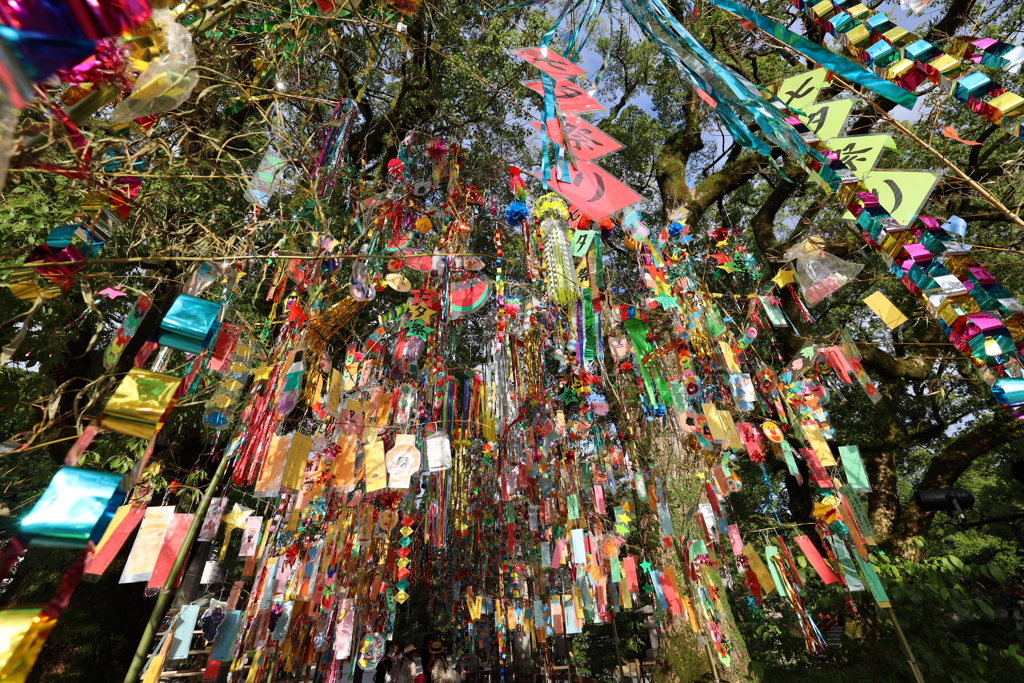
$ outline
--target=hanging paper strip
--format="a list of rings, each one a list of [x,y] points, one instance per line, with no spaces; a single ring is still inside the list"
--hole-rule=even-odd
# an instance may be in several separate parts
[[[853,557],[859,567],[861,574],[868,586],[878,606],[882,608],[887,608],[891,606],[886,592],[871,562],[863,560],[855,553]]]
[[[566,114],[563,119],[550,119],[547,123],[547,134],[550,139],[560,146],[567,147],[577,159],[592,161],[624,148],[622,144],[585,120],[572,114]],[[533,127],[540,131],[541,124],[537,122],[530,122]]]
[[[291,436],[282,474],[281,486],[288,489],[299,490],[302,480],[302,475],[305,470],[309,456],[313,437],[297,432]]]
[[[578,208],[587,216],[593,220],[600,220],[633,204],[644,201],[642,197],[602,168],[588,161],[579,158],[574,167],[561,177],[550,180],[549,185],[556,192]]]
[[[120,579],[118,583],[128,583],[148,581],[152,574],[162,547],[165,534],[174,516],[175,506],[148,507]]]
[[[585,70],[549,49],[545,47],[529,47],[511,51],[511,53],[519,57],[554,78],[567,78],[584,74]]]
[[[871,492],[870,482],[868,478],[857,446],[841,446],[839,449],[841,459],[847,480],[855,492],[862,493]]]
[[[97,581],[103,574],[123,547],[131,533],[138,527],[145,515],[145,509],[126,505],[118,508],[114,518],[103,537],[98,544],[94,555],[88,566],[85,575],[85,580]]]
[[[199,616],[200,605],[183,605],[171,626],[173,631],[172,640],[167,656],[168,661],[187,659],[190,649],[196,624]]]
[[[554,82],[554,93],[559,109],[568,114],[575,114],[587,112],[604,111],[605,107],[592,97],[586,91],[567,80],[559,79]],[[544,85],[542,81],[524,82],[524,86],[544,96]]]
[[[755,548],[749,543],[744,546],[743,553],[748,563],[751,570],[756,576],[761,588],[763,594],[767,595],[776,590],[777,586],[772,574],[761,559]]]
[[[224,619],[220,624],[214,644],[209,657],[209,661],[222,661],[228,659],[239,623],[241,611],[237,610],[231,610],[224,613]]]
[[[154,567],[145,590],[146,595],[151,596],[159,593],[168,577],[178,552],[184,540],[186,533],[195,515],[189,514],[175,513],[169,523]],[[183,564],[175,580],[175,586],[180,579],[180,574],[185,565]]]
[[[124,349],[134,336],[139,326],[152,306],[152,301],[149,296],[143,294],[139,298],[132,310],[125,318],[110,344],[104,352],[103,361],[105,369],[109,370],[115,366]]]
[[[203,542],[212,541],[216,540],[220,526],[222,516],[228,501],[227,497],[214,497],[210,501],[204,520],[198,535],[198,541]]]
[[[813,543],[810,538],[805,535],[802,535],[795,538],[794,540],[824,583],[829,584],[836,582],[838,579],[835,574],[822,557]]]

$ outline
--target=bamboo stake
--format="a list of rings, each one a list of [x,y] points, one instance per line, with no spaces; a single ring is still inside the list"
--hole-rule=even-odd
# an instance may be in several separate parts
[[[130,667],[124,678],[124,683],[133,683],[138,680],[158,626],[167,608],[175,583],[202,524],[214,493],[225,472],[230,458],[223,454],[221,460],[202,498],[165,582],[161,590],[135,653]]]
[[[884,608],[893,624],[900,642],[917,683],[925,683],[924,679],[919,669],[915,658],[908,642],[893,610],[891,606]]]

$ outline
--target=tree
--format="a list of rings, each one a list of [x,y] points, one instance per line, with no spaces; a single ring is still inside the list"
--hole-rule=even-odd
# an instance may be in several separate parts
[[[43,304],[13,362],[0,375],[3,435],[32,431],[35,450],[19,453],[0,483],[19,491],[21,510],[42,490],[80,425],[94,412],[160,319],[150,314],[114,369],[105,373],[100,357],[135,297],[89,303],[90,284],[115,280],[123,290],[152,292],[157,311],[166,311],[192,266],[179,258],[260,254],[311,255],[310,232],[329,232],[352,255],[371,239],[371,215],[352,203],[353,196],[388,192],[388,162],[400,157],[407,136],[448,140],[442,163],[495,200],[498,214],[509,201],[507,166],[529,167],[538,154],[520,126],[533,116],[517,83],[536,71],[508,57],[506,50],[539,44],[553,17],[533,8],[482,9],[473,3],[422,4],[407,15],[386,4],[323,15],[307,2],[215,4],[208,19],[190,12],[202,79],[191,99],[147,132],[121,137],[101,113],[79,123],[94,150],[87,180],[40,171],[30,164],[71,164],[64,133],[56,128],[50,145],[22,153],[1,206],[6,261],[25,260],[28,250],[137,160],[147,167],[130,215],[101,257],[139,261],[90,267],[67,291]],[[994,505],[1011,499],[1010,481],[995,474],[1019,452],[1024,427],[1001,409],[937,326],[841,219],[834,203],[778,152],[784,179],[764,157],[735,143],[688,81],[619,14],[612,14],[593,45],[608,61],[596,97],[611,106],[597,125],[627,146],[600,163],[644,194],[647,223],[659,227],[683,207],[693,236],[691,259],[710,292],[750,294],[775,272],[785,251],[807,236],[822,237],[832,254],[869,264],[857,281],[810,310],[816,322],[808,325],[787,293],[780,294],[796,330],[780,329],[758,350],[787,361],[806,340],[833,341],[842,329],[851,332],[885,397],[878,405],[832,378],[829,409],[840,443],[860,445],[872,483],[870,518],[893,564],[889,579],[908,632],[950,615],[941,591],[954,591],[969,623],[995,624],[978,598],[1003,599],[997,567],[1019,579],[1022,558],[1004,528],[962,532],[909,504],[912,490],[975,481]],[[906,125],[1009,207],[1020,202],[1018,147],[1011,137],[935,91]],[[129,602],[128,615],[107,627],[113,651],[80,645],[95,626],[86,616],[125,595],[109,578],[81,593],[53,636],[35,674],[41,680],[91,680],[101,661],[118,681],[149,603],[139,596]],[[969,240],[1010,291],[1021,289],[1017,226],[959,179],[947,174],[925,209],[934,216],[961,215],[972,225]],[[702,4],[686,25],[724,62],[754,82],[765,85],[809,66],[716,8]],[[210,468],[206,455],[223,439],[201,425],[202,405],[212,386],[202,386],[179,407],[157,443],[163,470],[153,481],[158,496],[193,496]],[[699,495],[700,482],[685,476],[701,459],[671,426],[659,429],[637,410],[636,385],[618,377],[608,385],[613,411],[637,436],[633,453],[673,475],[673,501],[684,513]],[[752,658],[751,675],[790,675],[809,661],[783,619],[757,624],[736,592],[731,594],[735,641]],[[808,521],[812,491],[772,462],[765,481],[750,464],[738,465],[748,488],[733,504],[753,529],[776,524],[759,503],[773,498],[784,523]],[[968,31],[1004,38],[1018,29],[1020,8],[950,0],[923,33],[932,41]],[[233,310],[256,338],[270,339],[277,309],[264,297],[286,275],[280,261],[247,259]],[[860,615],[845,624],[852,653],[830,663],[837,677],[862,674],[852,652],[868,653],[870,676],[881,676],[877,663],[900,656],[884,619],[862,604]],[[40,599],[58,582],[64,554],[31,550],[6,595],[12,605]],[[266,209],[255,215],[242,193],[269,146],[286,158],[292,173]],[[630,302],[647,289],[636,277],[634,255],[618,231],[607,241],[606,264],[614,297]],[[337,189],[324,192],[308,179],[318,165],[323,132],[344,126],[352,109],[347,160],[318,172],[332,176]],[[142,453],[137,440],[113,436],[92,448],[92,463],[117,471],[127,471]],[[469,368],[484,358],[487,322],[473,319],[448,340],[452,356]],[[884,331],[860,301],[878,288],[912,319],[898,331]],[[934,678],[964,665],[963,628],[924,661]],[[894,113],[893,103],[875,98],[855,111],[849,134],[894,130],[872,107]],[[882,167],[923,168],[937,164],[929,153],[898,135],[899,153],[885,152]],[[337,336],[336,350],[401,298],[385,292]],[[709,258],[723,248],[705,235],[721,227],[745,268],[723,275]],[[681,632],[662,650],[698,677],[705,665]],[[526,282],[522,238],[507,230],[506,278]],[[1020,653],[1008,639],[999,640],[1000,666],[1012,667]],[[471,235],[473,253],[493,253],[492,237],[484,231]],[[952,126],[976,147],[933,135],[942,126]],[[763,14],[784,18],[786,3],[771,0],[758,8]],[[823,591],[816,609],[825,612],[842,603],[839,595]],[[4,290],[0,306],[19,313],[29,306]],[[651,326],[668,343],[672,322],[665,316]],[[34,134],[39,103],[22,120],[23,131]],[[959,568],[942,540],[949,533],[956,540]],[[326,286],[344,288],[347,265]],[[915,592],[922,581],[931,591],[923,607]],[[820,30],[804,21],[805,34],[822,43]],[[1019,85],[1023,79],[1002,72],[1000,82]],[[18,326],[8,324],[1,332],[9,342]],[[638,544],[656,548],[656,533]]]

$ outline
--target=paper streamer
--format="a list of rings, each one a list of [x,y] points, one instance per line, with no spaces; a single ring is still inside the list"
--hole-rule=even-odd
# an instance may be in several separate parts
[[[168,661],[186,659],[191,646],[193,635],[200,611],[200,605],[183,605],[174,621],[172,641],[167,657]]]
[[[824,560],[810,538],[804,534],[793,539],[797,544],[816,572],[825,584],[829,584],[837,582],[838,578]]]
[[[183,542],[194,515],[190,514],[175,513],[169,523],[156,562],[145,591],[146,595],[155,595],[160,592],[169,575],[176,556]],[[183,563],[175,580],[175,586],[185,566]]]
[[[161,549],[166,531],[174,516],[175,506],[161,506],[148,508],[118,583],[130,583],[148,581],[152,575]]]

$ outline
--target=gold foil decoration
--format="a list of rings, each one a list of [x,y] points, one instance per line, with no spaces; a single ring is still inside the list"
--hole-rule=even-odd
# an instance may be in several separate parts
[[[293,490],[298,490],[302,482],[302,476],[306,466],[312,442],[312,437],[296,432],[292,437],[285,464],[281,486]]]
[[[114,432],[142,438],[151,439],[161,427],[165,417],[176,402],[175,395],[182,378],[162,374],[138,368],[132,368],[122,381],[108,401],[97,421],[100,427]]]
[[[45,615],[37,609],[13,609],[0,611],[0,679],[6,683],[23,683],[27,678],[50,632],[56,623],[56,619]]]
[[[309,358],[314,362],[318,362],[320,357],[325,350],[328,342],[343,326],[352,321],[367,303],[358,301],[349,296],[314,318],[310,319],[306,326],[306,340]]]

